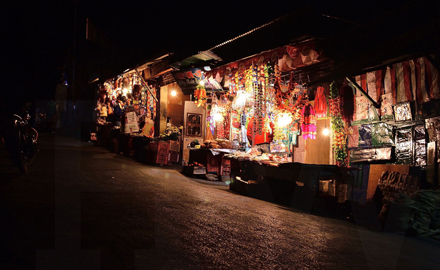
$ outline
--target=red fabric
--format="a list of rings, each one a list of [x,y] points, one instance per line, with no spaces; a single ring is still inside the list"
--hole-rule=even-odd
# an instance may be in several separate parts
[[[367,92],[367,87],[366,74],[362,74],[361,77],[361,86],[364,91]]]
[[[408,61],[407,61],[402,62],[402,63],[404,75],[404,84],[406,101],[412,101],[411,85],[411,81],[410,76],[411,78],[411,73],[409,63]]]
[[[397,100],[397,90],[396,79],[396,75],[395,70],[393,65],[390,70],[391,78],[391,87],[393,100],[393,104],[396,104]]]
[[[416,60],[415,62],[414,60],[416,72],[416,78],[417,82],[416,85],[417,103],[419,104],[423,103],[423,95],[421,89],[421,69],[420,62]]]
[[[315,97],[315,101],[314,106],[315,104],[315,109],[316,117],[319,118],[323,118],[327,116],[327,103],[324,91],[324,87],[320,86],[316,88],[317,89]]]
[[[383,80],[384,82],[383,74],[384,74],[382,70],[377,70],[376,73],[376,86],[377,100],[380,100],[380,98],[384,93],[384,87]]]
[[[273,138],[274,123],[270,122],[270,128],[271,128],[270,132],[265,132],[265,131],[264,127],[261,135],[256,134],[254,138],[254,142],[252,141],[253,131],[253,127],[254,117],[252,117],[249,121],[247,129],[247,137],[251,145],[256,145],[264,143],[268,143],[272,142]],[[263,126],[265,124],[263,119]]]
[[[316,123],[315,112],[312,105],[310,104],[306,104],[303,108],[300,121],[302,134],[304,139],[316,139]]]
[[[433,80],[431,70],[430,72],[431,67],[430,66],[430,62],[426,59],[428,58],[423,57],[424,63],[425,61],[425,65],[426,73],[425,71],[427,81],[426,88],[427,89],[429,98],[434,98],[434,94],[432,90],[432,84]]]

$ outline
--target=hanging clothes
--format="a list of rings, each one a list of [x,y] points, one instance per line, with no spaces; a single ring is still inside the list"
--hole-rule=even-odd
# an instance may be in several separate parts
[[[316,139],[316,122],[315,113],[314,109],[312,105],[308,103],[303,108],[300,121],[302,133],[304,139]]]
[[[341,110],[342,116],[344,121],[349,122],[353,121],[354,110],[355,112],[354,106],[355,106],[353,101],[354,99],[353,88],[346,84],[347,85],[342,85],[340,89],[341,106],[342,112]],[[372,106],[371,106],[370,110],[375,110],[377,109]]]
[[[314,102],[315,108],[316,118],[323,118],[327,116],[327,102],[324,91],[324,87],[320,86],[316,88],[317,89],[315,97],[315,104]]]

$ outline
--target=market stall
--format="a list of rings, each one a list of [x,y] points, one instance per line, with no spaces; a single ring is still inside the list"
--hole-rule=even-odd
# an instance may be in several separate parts
[[[321,196],[329,196],[343,204],[349,197],[353,179],[348,169],[341,170],[345,158],[334,160],[335,156],[331,142],[333,135],[341,146],[344,135],[331,133],[329,97],[330,84],[315,85],[311,87],[306,84],[318,75],[313,71],[329,61],[312,42],[279,48],[204,72],[197,88],[193,94],[193,105],[203,109],[201,121],[204,135],[197,139],[191,138],[192,146],[188,147],[189,155],[185,162],[187,167],[194,167],[194,171],[203,168],[207,175],[217,175],[217,179],[230,183],[230,189],[243,194],[251,194],[245,190],[255,188],[262,189],[261,194],[268,193],[271,200],[285,204],[289,204],[301,197],[300,204],[309,199],[299,194],[306,193],[312,197]],[[212,91],[212,82],[220,84],[222,88]],[[192,172],[184,167],[185,172]]]
[[[438,72],[428,58],[424,57],[396,63],[363,74],[325,83],[313,84],[313,79],[319,77],[320,68],[313,68],[324,65],[328,60],[322,52],[311,44],[297,44],[262,53],[213,69],[202,74],[205,85],[200,84],[193,97],[194,104],[204,109],[204,136],[197,140],[200,148],[191,148],[187,164],[205,167],[210,174],[216,174],[231,181],[230,188],[240,190],[234,182],[258,183],[288,181],[283,175],[280,164],[300,164],[314,166],[331,166],[343,173],[332,174],[324,179],[319,175],[302,175],[303,181],[313,183],[318,187],[318,193],[329,193],[327,180],[340,189],[331,192],[339,201],[350,200],[363,204],[372,199],[380,183],[380,177],[394,171],[400,174],[394,187],[399,191],[438,187],[438,125],[438,101],[439,97]],[[204,87],[211,79],[221,84],[222,89],[218,91],[205,91]],[[293,167],[286,174],[291,181],[304,167]],[[241,174],[245,171],[252,171],[252,178]],[[294,190],[297,180],[292,187],[285,183],[284,188]],[[231,153],[213,154],[229,148]],[[233,174],[235,166],[240,174]]]
[[[142,162],[164,165],[174,163],[180,163],[181,157],[181,138],[183,119],[183,96],[179,94],[180,90],[176,83],[167,79],[172,77],[168,71],[164,73],[158,69],[154,72],[161,74],[160,78],[152,77],[150,71],[151,67],[146,66],[143,70],[133,69],[113,78],[107,80],[100,86],[96,109],[97,117],[95,137],[99,145],[110,147],[111,151],[133,157]]]

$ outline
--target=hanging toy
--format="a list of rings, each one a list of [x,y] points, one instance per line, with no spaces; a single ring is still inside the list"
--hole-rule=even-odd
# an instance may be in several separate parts
[[[305,140],[310,139],[316,139],[316,125],[315,112],[312,105],[310,104],[306,104],[303,108],[300,122],[301,126],[302,133]]]

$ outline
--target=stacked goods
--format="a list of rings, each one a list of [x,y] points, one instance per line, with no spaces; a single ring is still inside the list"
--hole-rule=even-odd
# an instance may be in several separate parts
[[[222,148],[218,145],[217,141],[213,140],[205,140],[204,143],[205,144],[201,146],[204,148],[207,148],[218,149]]]
[[[223,139],[217,139],[215,140],[205,140],[204,143],[203,148],[220,149],[233,149],[233,146],[231,141]]]
[[[228,140],[222,139],[216,139],[216,140],[218,144],[219,146],[220,144],[220,148],[225,149],[230,149],[234,148],[232,146],[232,142]]]

